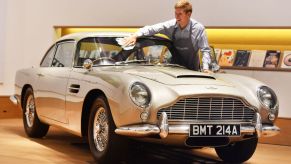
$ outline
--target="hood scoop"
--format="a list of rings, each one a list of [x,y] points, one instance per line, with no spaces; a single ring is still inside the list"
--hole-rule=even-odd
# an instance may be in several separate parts
[[[194,71],[187,70],[183,69],[174,69],[170,70],[169,68],[165,68],[161,69],[162,68],[158,69],[155,69],[155,70],[165,74],[172,77],[181,79],[182,78],[194,78],[198,79],[196,78],[205,79],[211,79],[215,80],[217,79],[213,76],[205,73]]]
[[[197,75],[178,75],[177,78],[201,78],[208,79],[212,79],[217,80],[215,78],[211,76]]]

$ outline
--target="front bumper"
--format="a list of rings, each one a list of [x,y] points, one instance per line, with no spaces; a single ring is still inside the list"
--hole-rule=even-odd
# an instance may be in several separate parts
[[[162,138],[166,138],[169,134],[179,134],[188,135],[190,126],[188,125],[169,125],[168,122],[167,115],[164,111],[160,116],[158,125],[144,124],[137,125],[123,126],[116,129],[115,132],[116,134],[132,137],[148,137],[156,135],[158,135]],[[257,112],[254,126],[250,125],[242,125],[241,128],[241,133],[250,134],[258,133],[257,134],[258,137],[268,137],[276,135],[280,132],[280,128],[274,125],[262,124],[261,119],[261,117]]]
[[[15,95],[11,95],[10,97],[10,101],[15,105],[19,105],[19,100],[17,96]]]

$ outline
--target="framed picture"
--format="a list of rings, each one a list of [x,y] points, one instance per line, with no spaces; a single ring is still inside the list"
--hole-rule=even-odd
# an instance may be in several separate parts
[[[280,51],[276,50],[268,50],[266,53],[265,59],[264,62],[263,67],[272,68],[277,68],[279,64],[280,56],[281,55]]]
[[[291,51],[284,51],[283,54],[281,68],[291,68]]]
[[[218,62],[220,66],[233,66],[235,55],[234,50],[232,49],[222,49],[221,52],[220,59],[219,57],[219,62]]]
[[[267,51],[265,50],[253,50],[251,51],[251,55],[250,59],[249,64],[248,66],[251,67],[263,67],[264,62],[266,54]]]
[[[221,53],[221,49],[217,48],[214,48],[215,58],[216,56],[216,60],[218,63]]]
[[[242,67],[246,67],[248,64],[250,55],[250,51],[246,50],[237,50],[235,59],[234,64],[233,66]]]

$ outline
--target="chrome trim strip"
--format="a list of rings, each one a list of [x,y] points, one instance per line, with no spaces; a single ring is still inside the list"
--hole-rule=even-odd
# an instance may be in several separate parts
[[[255,126],[258,138],[259,137],[261,137],[262,133],[262,121],[261,117],[259,113],[256,113],[256,125]]]
[[[158,125],[144,124],[126,126],[117,128],[115,131],[116,134],[134,137],[146,137],[154,135],[160,135],[161,138],[165,138],[170,134],[181,134],[188,135],[190,130],[190,125],[188,124],[178,125],[169,125],[168,122],[167,114],[164,112],[162,112],[159,118],[159,120]],[[256,124],[252,126],[253,125],[241,125],[241,129],[240,130],[241,134],[246,133],[253,133],[251,134],[257,133],[258,138],[259,137],[263,136],[264,137],[268,137],[276,135],[280,132],[280,130],[277,126],[269,125],[263,125],[261,121],[261,116],[257,112],[255,120]]]
[[[121,127],[116,129],[115,132],[117,134],[126,136],[137,137],[145,137],[153,135],[156,135],[160,133],[160,130],[157,125],[143,124],[141,125],[136,125]]]
[[[276,135],[280,133],[280,128],[276,126],[268,125],[263,125],[262,128],[262,136],[265,137],[271,137]]]
[[[69,87],[69,89],[74,90],[79,90],[80,88],[81,87],[76,88],[78,87]]]
[[[169,130],[168,120],[166,112],[162,112],[162,113],[159,119],[159,126],[160,132],[159,134],[161,138],[166,138],[168,136]]]
[[[18,100],[16,96],[15,95],[11,95],[10,97],[10,101],[15,105],[18,105]]]
[[[176,134],[187,134],[188,136],[189,130],[190,125],[173,125],[172,127],[172,124],[169,128],[169,133]]]
[[[142,125],[134,125],[117,128],[115,131],[117,134],[126,136],[135,137],[146,137],[154,135],[160,135],[160,130],[157,125],[144,124]],[[268,125],[263,125],[262,128],[262,133],[261,137],[270,137],[279,134],[280,130],[281,129],[276,126]],[[169,128],[168,134],[183,134],[188,135],[189,131],[189,125],[171,125],[167,128]],[[256,133],[256,131],[255,127],[242,125],[241,128],[241,133]],[[164,137],[160,136],[162,137],[160,138],[166,138]]]

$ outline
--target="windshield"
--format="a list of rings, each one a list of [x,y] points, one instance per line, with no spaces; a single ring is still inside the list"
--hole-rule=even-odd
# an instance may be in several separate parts
[[[171,44],[168,40],[161,38],[156,37],[140,38],[137,41],[135,46],[131,49],[124,49],[116,42],[120,38],[112,37],[95,37],[89,38],[84,39],[79,42],[77,47],[76,66],[82,66],[84,61],[87,59],[89,59],[93,61],[94,66],[107,65],[113,65],[136,64],[146,65],[165,64],[170,63],[172,55],[171,48]]]

